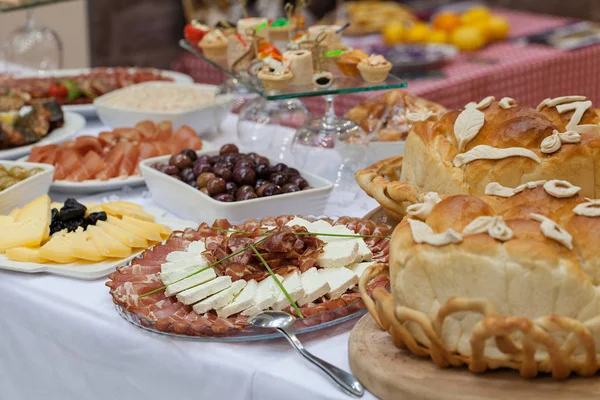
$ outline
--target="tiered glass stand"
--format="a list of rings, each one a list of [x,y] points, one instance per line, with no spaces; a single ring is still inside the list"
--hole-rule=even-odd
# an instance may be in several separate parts
[[[334,100],[337,95],[407,87],[405,81],[391,74],[385,81],[378,83],[365,82],[361,77],[350,77],[342,75],[328,59],[322,58],[323,70],[332,73],[334,77],[331,85],[325,88],[314,85],[302,86],[290,86],[282,90],[266,90],[260,80],[247,71],[233,71],[228,68],[226,60],[213,60],[206,58],[198,48],[185,40],[180,40],[180,47],[204,60],[260,97],[247,106],[253,108],[250,113],[241,112],[240,123],[244,123],[245,114],[257,115],[257,110],[265,110],[263,120],[274,113],[273,110],[285,110],[294,109],[294,117],[306,111],[297,99],[308,97],[322,96],[326,103],[326,110],[323,116],[314,118],[307,117],[301,126],[289,125],[292,136],[286,140],[279,137],[262,138],[261,142],[276,143],[276,154],[266,154],[283,159],[301,169],[315,173],[333,181],[339,198],[351,203],[357,193],[353,172],[363,166],[367,155],[368,139],[364,131],[349,119],[336,115],[334,108]],[[260,132],[268,132],[271,130],[261,128]],[[253,117],[256,122],[262,118]],[[288,148],[282,149],[281,143]],[[259,135],[249,135],[255,138]]]

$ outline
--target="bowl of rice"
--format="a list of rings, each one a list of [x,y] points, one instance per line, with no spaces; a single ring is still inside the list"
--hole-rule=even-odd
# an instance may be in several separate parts
[[[106,125],[113,128],[133,126],[140,121],[149,120],[156,122],[171,120],[175,129],[183,125],[188,125],[200,134],[215,130],[229,112],[234,99],[233,95],[229,94],[217,95],[217,86],[202,84],[188,84],[164,82],[149,82],[142,84],[134,85],[108,93],[95,99],[94,105],[101,121]]]

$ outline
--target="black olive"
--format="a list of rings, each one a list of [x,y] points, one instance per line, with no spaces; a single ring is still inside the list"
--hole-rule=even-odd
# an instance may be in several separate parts
[[[236,197],[238,197],[243,193],[248,192],[252,192],[254,193],[255,191],[253,187],[249,185],[243,185],[238,188],[236,192]]]
[[[193,171],[196,177],[205,172],[212,172],[212,167],[210,164],[206,164],[198,163],[198,161],[196,161],[193,166]]]
[[[211,157],[207,155],[203,155],[197,158],[196,162],[204,164],[210,164]]]
[[[162,172],[169,175],[177,175],[180,173],[180,169],[177,167],[173,165],[168,165],[164,167]]]
[[[223,178],[224,180],[229,181],[232,177],[232,170],[228,168],[224,167],[215,167],[213,170],[214,174]]]
[[[278,186],[272,183],[268,183],[264,185],[263,184],[262,196],[266,197],[281,194],[282,192],[281,188]]]
[[[286,164],[280,163],[277,164],[271,167],[271,172],[275,173],[276,172],[281,173],[285,172],[288,168]]]
[[[63,221],[71,220],[76,219],[83,218],[86,212],[87,208],[83,205],[76,201],[75,199],[70,198],[65,201],[63,206],[57,215],[57,219]]]
[[[300,173],[297,169],[293,168],[288,168],[286,171],[286,175],[290,178],[294,176],[300,175]]]
[[[248,158],[244,158],[239,160],[235,163],[235,168],[247,167],[254,168],[255,166],[255,162],[252,160]]]
[[[289,182],[301,188],[299,189],[303,189],[308,186],[308,185],[307,181],[303,178],[300,176],[298,175],[291,178],[290,178]]]
[[[96,212],[90,213],[86,219],[88,224],[90,225],[94,225],[99,221],[106,221],[107,219],[107,214],[103,211],[101,212]]]
[[[279,186],[282,186],[288,183],[288,179],[286,175],[282,173],[274,173],[270,175],[270,179],[269,180],[273,183]]]
[[[257,179],[256,184],[255,182],[254,188],[257,190],[264,184],[268,182],[264,179]]]
[[[242,185],[251,185],[255,184],[256,179],[256,175],[255,171],[251,168],[247,167],[242,167],[240,168],[236,168],[233,172],[233,179],[237,184]]]
[[[180,169],[183,169],[191,167],[193,163],[192,161],[187,155],[183,154],[174,154],[170,159],[169,164],[174,166]]]
[[[234,201],[234,197],[231,194],[227,193],[220,193],[222,194],[218,194],[213,197],[216,200],[223,202],[232,202]]]
[[[187,156],[192,162],[196,161],[198,157],[196,152],[192,149],[188,149],[181,150],[181,154],[183,154]]]
[[[230,153],[239,153],[239,150],[237,146],[233,144],[224,144],[220,149],[219,153],[220,155],[224,155]]]
[[[324,76],[317,79],[316,82],[319,85],[325,85],[329,83],[330,81],[330,79]]]
[[[226,184],[225,180],[219,177],[216,177],[207,183],[206,187],[210,195],[213,196],[226,192]]]
[[[255,167],[255,170],[257,177],[262,178],[268,178],[270,174],[270,169],[268,165],[266,164],[260,164]]]
[[[182,180],[186,182],[190,180],[195,180],[195,178],[196,178],[192,168],[186,168],[181,171],[181,174]]]
[[[285,193],[289,193],[301,191],[301,190],[298,186],[294,184],[288,183],[289,184],[285,184],[282,188],[282,192]]]
[[[233,182],[227,182],[226,185],[226,191],[233,196],[235,196],[238,189],[238,186]]]
[[[238,195],[236,199],[239,201],[241,201],[258,198],[257,194],[253,191],[246,191],[248,192],[243,192]]]

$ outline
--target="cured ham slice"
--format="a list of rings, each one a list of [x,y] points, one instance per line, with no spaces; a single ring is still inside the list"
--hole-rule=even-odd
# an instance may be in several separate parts
[[[67,180],[78,182],[90,179],[94,177],[101,171],[105,170],[107,165],[101,157],[95,152],[90,150],[82,159],[82,164],[77,168],[73,170],[71,174],[67,178]]]
[[[67,149],[62,149],[64,150],[59,150],[56,159],[57,164],[61,167],[55,169],[55,174],[54,179],[57,180],[64,179],[72,173],[76,169],[81,165],[81,157],[76,151]]]
[[[43,160],[48,158],[49,155],[54,155],[53,160],[56,156],[56,153],[59,147],[58,145],[54,144],[50,145],[35,147],[32,148],[31,153],[29,157],[29,161],[34,162],[44,162]]]
[[[156,140],[169,140],[173,132],[172,122],[170,121],[163,121],[158,123],[156,127],[157,129],[157,134]]]
[[[139,154],[138,159],[141,160],[157,156],[159,155],[156,148],[153,143],[144,143],[146,142],[139,144]]]
[[[98,138],[90,136],[81,136],[75,139],[73,149],[77,151],[81,154],[85,154],[89,151],[93,151],[99,154],[102,154],[104,148],[104,144],[102,140]]]
[[[116,177],[119,172],[119,168],[122,162],[124,155],[124,150],[125,142],[120,142],[108,152],[105,156],[105,160],[106,168],[95,175],[95,178],[104,181]]]
[[[134,129],[140,133],[140,137],[145,141],[152,141],[157,139],[158,131],[156,126],[153,122],[149,121],[143,121],[135,125]]]
[[[137,163],[139,151],[138,146],[132,143],[124,143],[124,147],[123,149],[124,153],[123,158],[119,167],[118,176],[123,176],[127,177],[133,174],[137,167]]]

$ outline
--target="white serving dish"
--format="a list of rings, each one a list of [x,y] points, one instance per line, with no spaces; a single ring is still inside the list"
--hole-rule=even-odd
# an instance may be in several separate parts
[[[181,181],[180,181],[152,168],[151,165],[158,162],[166,163],[171,156],[162,156],[148,159],[140,162],[140,169],[155,203],[181,218],[198,222],[206,222],[211,223],[216,219],[226,218],[233,223],[240,223],[248,219],[289,214],[310,215],[320,215],[324,214],[328,198],[333,188],[333,183],[325,179],[307,172],[299,171],[313,189],[297,192],[230,203],[218,201]],[[197,152],[198,155],[217,155],[219,150],[206,150]],[[269,159],[274,165],[280,161]],[[246,152],[242,148],[240,152]]]
[[[14,208],[19,208],[33,200],[47,193],[51,185],[54,173],[54,167],[47,164],[32,163],[28,162],[6,161],[0,161],[0,165],[4,166],[7,170],[15,166],[19,166],[26,170],[30,170],[34,168],[41,168],[43,171],[20,182],[7,189],[0,191],[0,215],[4,215],[9,214]]]
[[[86,262],[82,261],[68,264],[48,263],[43,264],[39,263],[13,261],[8,259],[5,254],[0,254],[0,269],[29,273],[40,273],[44,272],[56,275],[79,279],[88,280],[102,278],[115,271],[116,266],[127,265],[131,259],[139,255],[144,251],[140,251],[124,259],[109,259],[99,262]],[[163,217],[167,213],[163,210],[145,208],[146,211],[154,215],[156,222],[170,227],[174,230],[181,230],[187,227],[194,227],[192,222]]]
[[[51,189],[56,192],[75,194],[90,194],[110,191],[123,189],[125,187],[136,187],[144,184],[144,180],[142,176],[133,175],[135,176],[123,177],[117,177],[109,179],[105,181],[97,180],[88,180],[80,182],[73,182],[65,180],[59,180],[52,182]]]
[[[367,161],[366,166],[371,165],[378,161],[392,157],[401,156],[404,154],[405,140],[399,141],[373,141],[369,143],[367,154]]]
[[[58,77],[73,76],[90,73],[93,69],[89,68],[81,68],[79,69],[62,69],[39,71],[30,71],[13,74],[14,77],[19,78],[33,78]],[[96,109],[93,104],[89,104],[67,105],[62,106],[64,111],[73,112],[77,113],[86,117],[96,117]],[[163,76],[172,78],[174,83],[193,83],[193,79],[188,75],[174,71],[164,70],[160,70]]]
[[[25,155],[29,154],[33,147],[60,143],[66,140],[85,127],[86,122],[85,118],[78,114],[70,112],[64,112],[64,125],[60,128],[55,129],[38,142],[28,145],[2,150],[0,150],[0,160],[5,159],[16,159]]]
[[[141,85],[148,86],[161,86],[165,85],[182,86],[190,86],[216,93],[218,88],[216,85],[172,83],[158,82],[149,82],[117,90],[97,98],[94,102],[98,116],[103,123],[111,128],[126,126],[133,126],[139,122],[146,120],[152,121],[156,123],[166,120],[172,120],[174,130],[183,125],[187,125],[194,129],[199,135],[216,129],[230,110],[234,100],[234,96],[230,94],[217,95],[215,98],[215,103],[190,110],[182,111],[145,111],[133,109],[120,108],[106,105],[105,102],[111,98]]]

